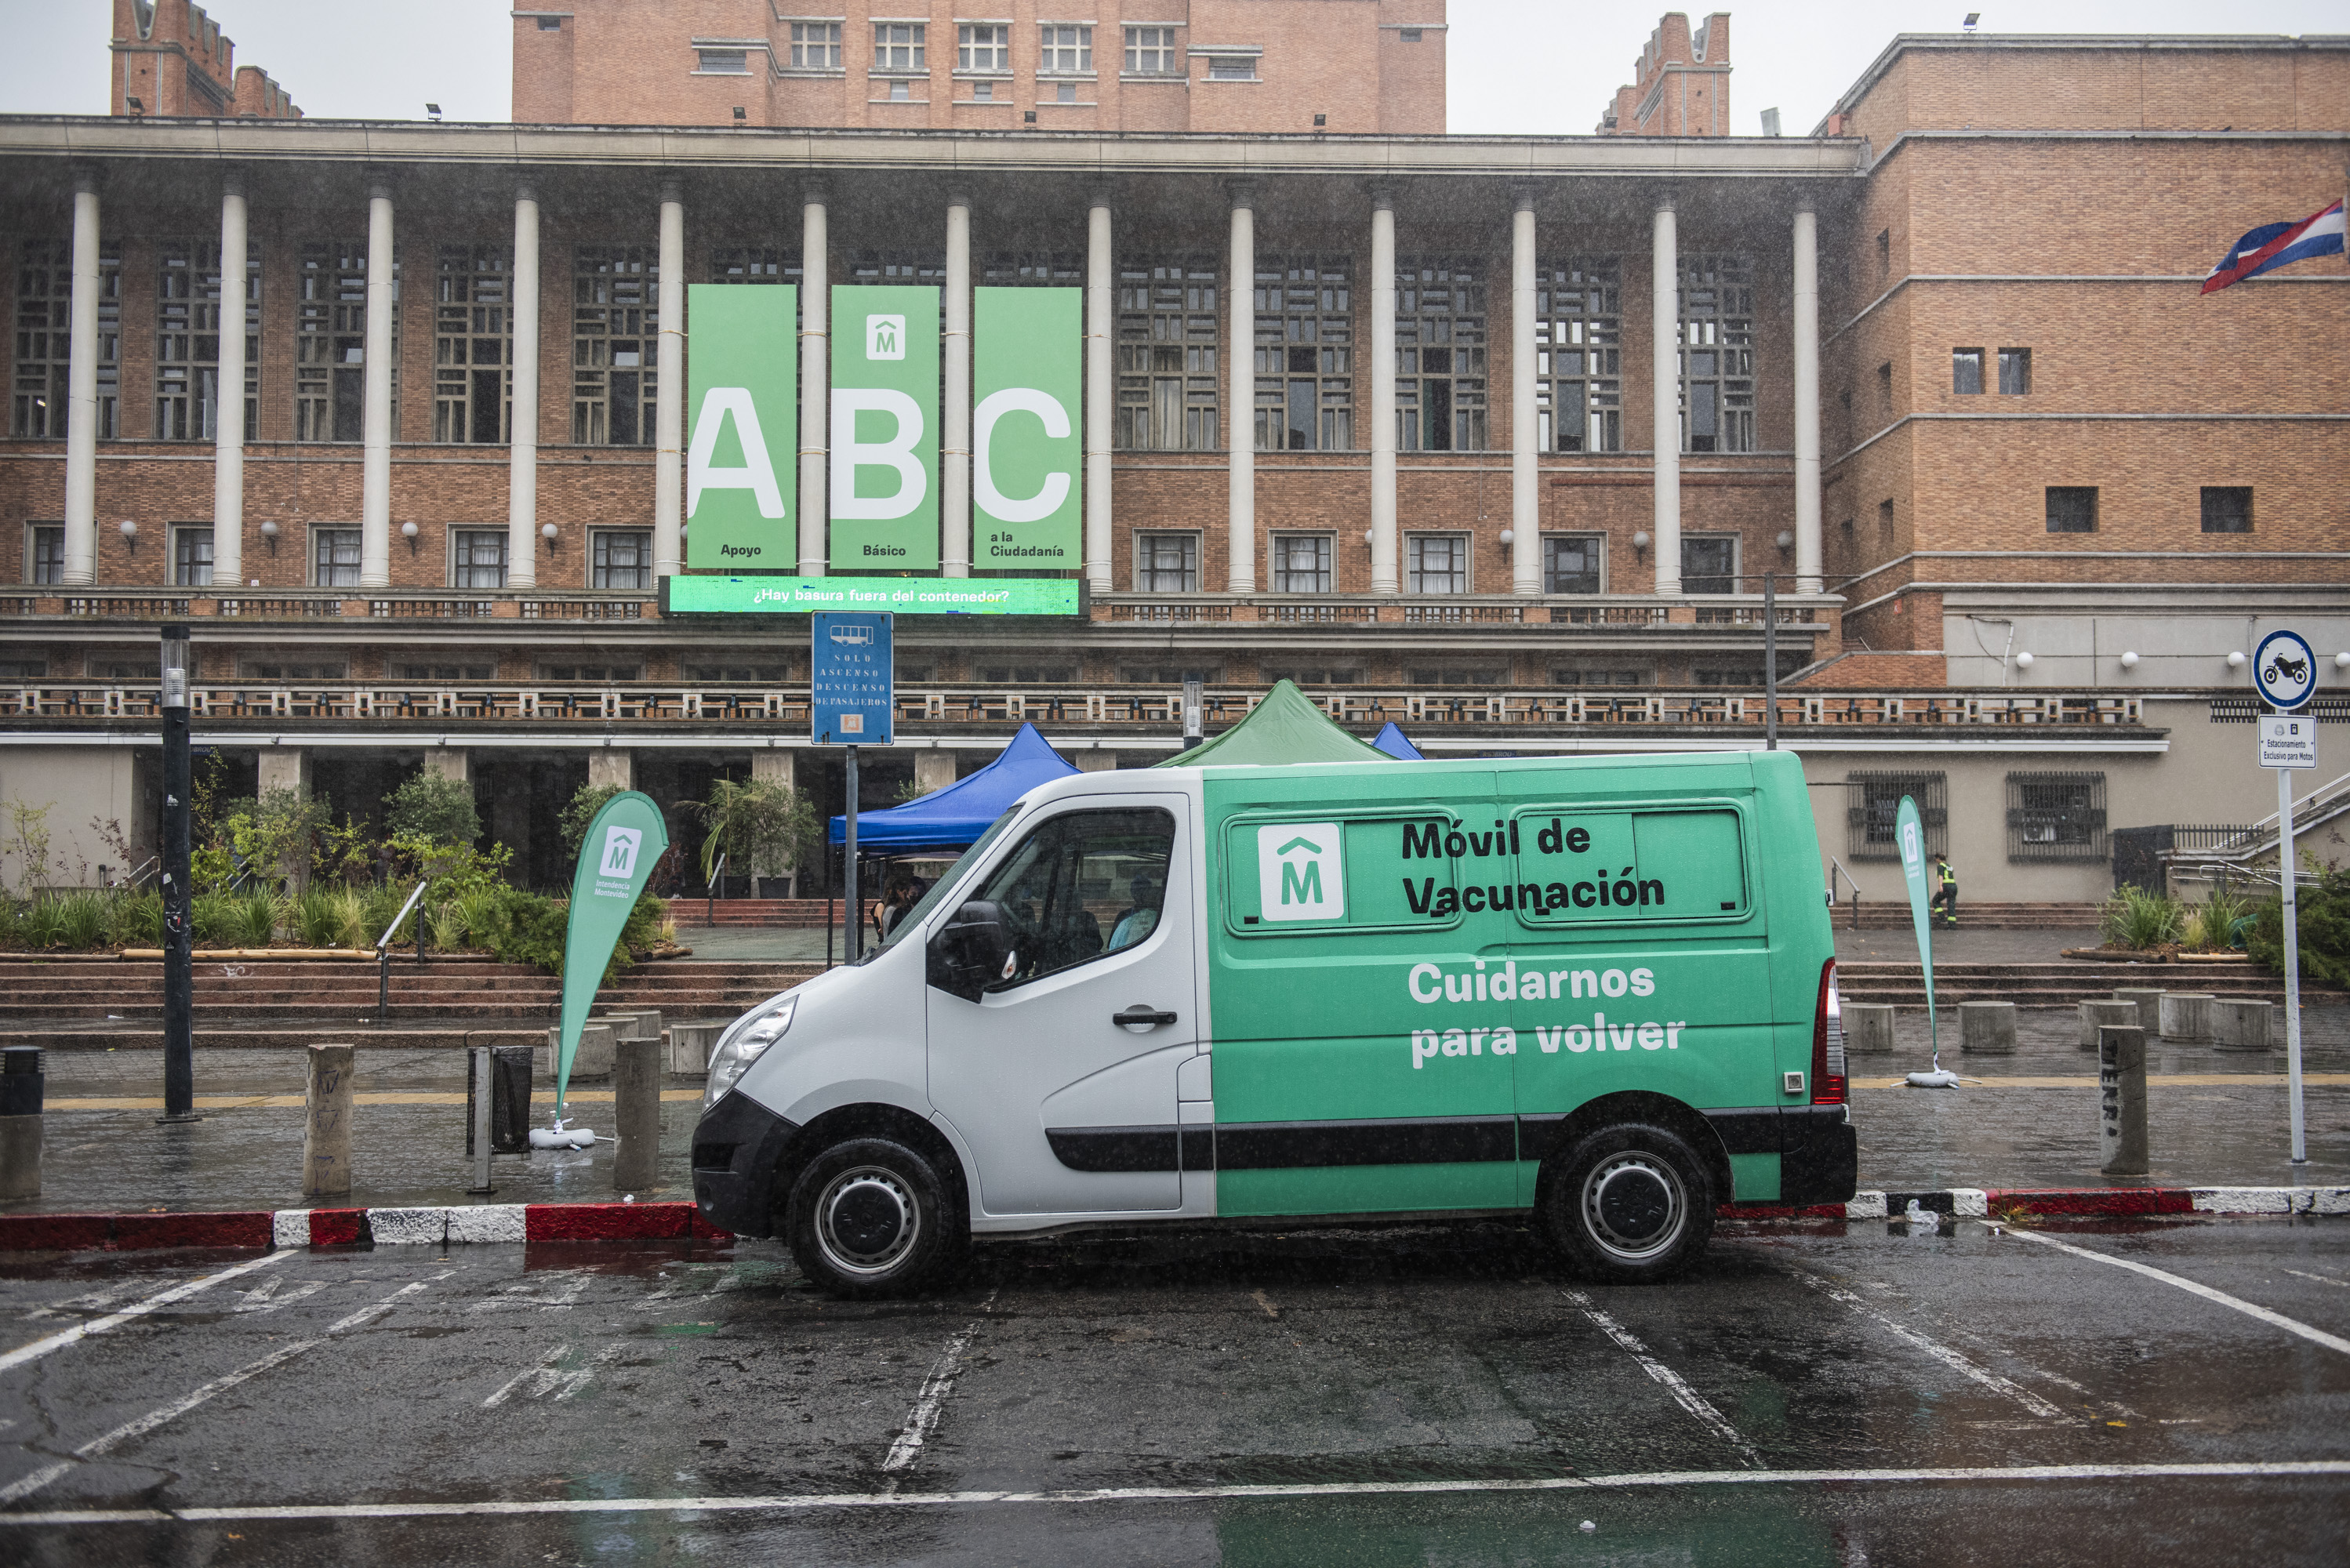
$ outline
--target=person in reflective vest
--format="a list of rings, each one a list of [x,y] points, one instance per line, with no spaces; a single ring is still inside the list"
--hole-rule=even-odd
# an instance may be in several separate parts
[[[1936,853],[1934,857],[1933,877],[1935,888],[1930,905],[1939,908],[1941,917],[1940,923],[1951,928],[1957,927],[1958,880],[1955,871],[1943,853]]]

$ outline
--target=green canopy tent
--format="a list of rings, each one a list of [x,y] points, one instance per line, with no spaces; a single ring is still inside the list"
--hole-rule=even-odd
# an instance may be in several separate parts
[[[1214,738],[1159,763],[1155,766],[1238,765],[1279,765],[1332,762],[1391,761],[1396,760],[1337,725],[1292,682],[1284,679],[1239,722]]]

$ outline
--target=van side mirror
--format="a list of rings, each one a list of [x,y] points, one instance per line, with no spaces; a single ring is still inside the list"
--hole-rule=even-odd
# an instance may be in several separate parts
[[[1015,944],[1012,927],[1000,902],[976,898],[964,903],[941,929],[928,950],[927,983],[969,1001],[977,1002],[984,989],[1000,978]]]

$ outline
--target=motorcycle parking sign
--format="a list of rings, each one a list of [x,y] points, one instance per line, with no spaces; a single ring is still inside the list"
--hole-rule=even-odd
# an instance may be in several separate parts
[[[2267,634],[2260,643],[2252,664],[2256,686],[2262,698],[2278,711],[2293,711],[2306,704],[2315,693],[2318,682],[2317,661],[2308,642],[2293,631],[2281,629]]]

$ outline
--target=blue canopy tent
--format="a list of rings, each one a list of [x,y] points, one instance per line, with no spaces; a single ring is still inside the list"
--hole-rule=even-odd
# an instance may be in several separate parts
[[[1061,757],[1030,723],[1024,723],[1001,755],[985,768],[920,798],[892,808],[859,815],[858,848],[861,856],[889,857],[968,847],[1011,805],[1036,784],[1080,772]],[[833,816],[829,826],[829,843],[840,846],[846,839],[846,816]]]
[[[1409,739],[1395,722],[1389,721],[1371,742],[1375,748],[1399,760],[1426,760],[1425,756]]]

